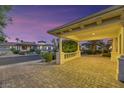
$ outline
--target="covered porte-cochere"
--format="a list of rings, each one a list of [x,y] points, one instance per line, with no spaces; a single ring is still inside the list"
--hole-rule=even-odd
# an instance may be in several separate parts
[[[112,48],[111,57],[111,61],[119,63],[118,62],[118,58],[123,55],[124,55],[124,6],[112,6],[112,7],[102,11],[86,17],[69,23],[59,27],[51,30],[47,32],[55,36],[59,37],[59,52],[57,54],[57,61],[55,61],[59,64],[62,64],[70,60],[72,60],[76,58],[80,57],[80,53],[79,44],[80,41],[95,40],[105,39],[108,38],[112,39]],[[64,53],[62,50],[62,40],[64,39],[68,39],[73,40],[77,42],[78,42],[78,48],[76,52],[68,53]],[[118,65],[117,68],[117,75],[115,76],[118,76]]]

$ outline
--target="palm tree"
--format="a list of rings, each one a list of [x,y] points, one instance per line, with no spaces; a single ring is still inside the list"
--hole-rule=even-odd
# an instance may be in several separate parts
[[[25,41],[21,40],[20,42],[23,43]]]
[[[20,39],[18,38],[16,38],[16,42],[19,43]],[[17,44],[17,50],[19,50],[19,46]]]
[[[5,44],[6,43],[9,41],[5,40]]]
[[[17,43],[21,40],[18,38],[16,38]]]

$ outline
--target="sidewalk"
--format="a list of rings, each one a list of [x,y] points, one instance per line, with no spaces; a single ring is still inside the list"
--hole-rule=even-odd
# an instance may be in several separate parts
[[[42,60],[34,60],[36,61],[31,61],[20,63],[11,64],[0,66],[0,69],[5,69],[6,68],[19,66],[31,64],[38,63],[42,63],[40,64],[44,63],[40,61]]]
[[[23,55],[17,55],[19,54],[15,55],[14,54],[12,55],[8,55],[0,56],[0,58],[12,57],[16,57],[25,56],[30,56],[28,55],[30,54]],[[36,54],[31,54],[29,55],[38,55]]]

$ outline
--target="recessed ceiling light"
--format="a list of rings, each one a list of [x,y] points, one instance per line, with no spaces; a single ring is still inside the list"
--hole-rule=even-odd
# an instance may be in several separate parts
[[[92,35],[95,35],[95,33],[92,33]]]

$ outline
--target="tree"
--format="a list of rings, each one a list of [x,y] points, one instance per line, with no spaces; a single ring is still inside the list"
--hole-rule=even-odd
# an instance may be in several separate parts
[[[4,42],[7,43],[9,41],[5,40]]]
[[[51,42],[53,43],[54,47],[54,52],[57,52],[58,50],[59,40],[54,38],[54,40],[53,38]]]
[[[88,42],[90,45],[90,49],[91,49],[93,54],[95,54],[96,50],[96,44],[98,40],[94,40],[92,41],[88,41]]]
[[[104,44],[103,40],[94,40],[92,41],[88,41],[89,45],[90,43],[90,47],[91,49],[93,54],[97,53],[96,52],[96,46],[100,46],[101,48],[101,52],[104,53],[105,42]]]
[[[103,55],[104,51],[105,43],[104,44],[103,40],[98,40],[100,41],[97,41],[96,45],[99,45],[101,48],[101,52]]]
[[[17,43],[21,40],[18,38],[16,38]]]
[[[112,40],[108,40],[106,46],[106,47],[108,53],[112,51],[110,48],[111,48],[112,44]]]
[[[0,43],[4,42],[5,40],[6,39],[2,36],[0,36]]]
[[[7,26],[8,21],[11,21],[11,18],[7,16],[7,13],[11,10],[11,6],[3,5],[1,5],[0,8],[0,27],[5,28],[6,24]]]
[[[25,41],[21,40],[20,42],[23,43]]]
[[[0,38],[1,42],[4,42],[5,38],[5,33],[4,35],[3,28],[5,28],[7,26],[8,22],[12,21],[12,19],[11,18],[7,16],[7,13],[11,10],[11,6],[3,5],[1,5],[0,8],[0,36],[1,40]]]

